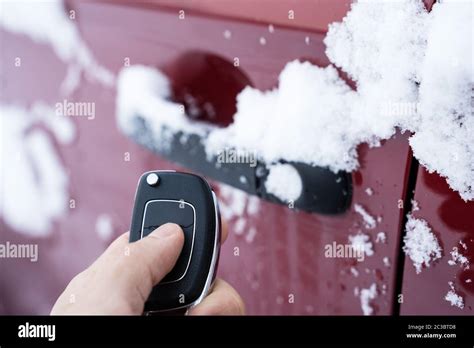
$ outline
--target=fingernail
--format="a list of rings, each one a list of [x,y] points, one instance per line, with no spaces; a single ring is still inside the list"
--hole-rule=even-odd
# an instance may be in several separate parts
[[[150,235],[151,236],[158,238],[165,238],[174,235],[178,234],[180,232],[180,228],[177,224],[171,223],[166,223],[153,231]]]

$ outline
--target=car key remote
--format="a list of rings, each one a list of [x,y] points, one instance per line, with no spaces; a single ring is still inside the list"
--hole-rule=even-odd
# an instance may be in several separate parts
[[[130,232],[130,242],[134,242],[146,236],[161,225],[170,222],[180,225],[183,230],[185,237],[184,246],[175,266],[158,285],[154,287],[145,305],[145,312],[149,313],[189,308],[199,303],[206,295],[210,289],[215,277],[220,247],[220,238],[221,228],[219,211],[216,197],[206,180],[199,176],[187,173],[172,171],[151,171],[145,173],[140,177],[136,193]]]

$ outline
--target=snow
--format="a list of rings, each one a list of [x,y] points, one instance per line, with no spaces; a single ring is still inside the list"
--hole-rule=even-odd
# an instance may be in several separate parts
[[[257,229],[254,227],[250,227],[248,233],[245,238],[246,242],[250,244],[253,243],[254,240],[257,234]]]
[[[252,243],[257,233],[255,226],[250,226],[247,217],[255,216],[260,210],[260,198],[253,196],[251,196],[240,190],[236,189],[224,184],[219,184],[219,207],[222,218],[229,223],[233,232],[237,235],[243,235],[247,231],[245,238],[248,243]]]
[[[374,192],[373,193],[373,189],[368,187],[368,188],[365,189],[365,193],[369,196],[372,196]]]
[[[351,267],[350,270],[351,274],[355,277],[358,277],[359,276],[359,272],[358,271],[355,267]]]
[[[105,241],[109,241],[113,234],[113,224],[111,216],[107,214],[103,213],[97,217],[95,228],[97,234],[101,239]]]
[[[244,233],[244,231],[246,224],[246,219],[241,217],[239,218],[237,218],[237,219],[233,225],[233,230],[235,234],[240,235]]]
[[[140,124],[136,123],[138,114],[145,122],[153,137],[153,145],[162,149],[166,149],[169,144],[169,136],[177,132],[182,131],[188,134],[198,134],[202,136],[206,135],[210,128],[208,125],[194,122],[185,115],[184,111],[184,106],[168,100],[171,96],[171,88],[169,80],[164,74],[153,68],[140,65],[135,65],[123,68],[119,73],[117,85],[117,97],[116,104],[118,126],[124,133],[135,137],[135,132],[139,130]]]
[[[350,136],[351,129],[348,125],[347,111],[350,107],[354,92],[339,77],[335,67],[320,68],[307,62],[294,61],[287,64],[279,76],[279,87],[269,91],[263,91],[250,87],[245,87],[237,97],[237,112],[234,116],[234,122],[227,128],[214,130],[209,136],[206,143],[207,153],[217,153],[226,147],[234,147],[248,151],[256,151],[266,163],[273,163],[281,160],[302,162],[329,167],[335,171],[345,168],[355,169],[357,165],[355,148]]]
[[[448,264],[452,266],[457,264],[462,266],[464,269],[468,269],[470,267],[468,258],[460,253],[458,247],[455,246],[450,253],[451,257],[451,260],[448,260]]]
[[[411,201],[412,207],[412,212],[415,212],[420,210],[419,204],[416,200],[412,199]]]
[[[55,221],[66,213],[69,199],[68,188],[69,179],[54,145],[53,140],[46,131],[35,126],[44,125],[61,144],[68,144],[73,139],[75,132],[74,126],[68,118],[55,116],[54,109],[40,103],[35,103],[29,110],[16,105],[0,104],[1,141],[0,146],[0,198],[0,214],[6,224],[16,231],[35,237],[40,237],[48,235]]]
[[[223,184],[219,184],[219,195],[221,199],[219,201],[219,208],[223,219],[228,220],[232,219],[236,217],[241,217],[245,213],[245,209],[247,204],[247,199],[248,195],[244,192],[240,190],[234,189],[230,186]]]
[[[62,87],[64,94],[69,94],[77,87],[79,71],[86,71],[86,76],[107,86],[112,86],[114,82],[114,78],[113,74],[98,64],[86,44],[82,39],[73,19],[68,18],[63,2],[59,0],[50,0],[48,1],[2,1],[0,8],[0,27],[12,33],[26,35],[34,41],[43,44],[49,44],[60,59],[70,64],[67,75]]]
[[[434,5],[427,23],[427,46],[423,64],[420,71],[419,106],[421,121],[410,141],[414,154],[429,172],[437,172],[442,176],[446,177],[451,188],[459,192],[463,200],[474,200],[474,194],[474,135],[474,115],[472,107],[472,100],[474,84],[473,45],[473,6],[472,1],[443,1]]]
[[[372,305],[369,303],[376,298],[377,294],[377,287],[375,283],[374,283],[368,288],[364,288],[359,291],[361,306],[364,315],[370,315],[374,314],[374,310]]]
[[[382,244],[386,243],[387,237],[386,238],[386,233],[382,231],[380,232],[378,232],[376,238],[376,243],[384,243]]]
[[[370,236],[366,234],[361,233],[354,235],[350,235],[348,238],[351,245],[354,250],[358,252],[362,252],[366,255],[368,256],[372,256],[374,254],[372,241],[371,243],[370,238]]]
[[[331,24],[324,42],[327,46],[326,53],[333,64],[345,71],[357,84],[357,98],[350,111],[350,116],[358,129],[359,139],[375,144],[381,139],[389,138],[394,134],[395,126],[399,125],[404,129],[412,115],[389,112],[389,106],[401,103],[416,103],[416,91],[417,71],[423,56],[425,24],[427,13],[421,1],[406,0],[389,2],[371,1],[353,3],[350,10],[342,22]]]
[[[254,215],[258,213],[260,208],[260,201],[259,199],[255,197],[249,196],[247,201],[246,210],[247,214],[250,215]]]
[[[351,10],[341,23],[332,24],[326,37],[327,55],[334,64],[349,74],[357,83],[358,99],[351,112],[361,116],[360,122],[367,122],[366,128],[371,129],[377,138],[388,138],[392,134],[394,125],[416,133],[409,140],[415,156],[430,172],[435,171],[447,178],[448,184],[466,200],[474,200],[474,163],[471,159],[474,153],[472,138],[474,130],[474,119],[471,107],[473,80],[472,49],[472,3],[468,1],[446,1],[435,3],[430,14],[425,11],[421,1],[407,0],[392,2],[366,2],[354,3]],[[402,106],[415,106],[412,112],[385,112],[389,105]],[[419,91],[415,84],[419,82]]]
[[[269,173],[265,183],[266,190],[285,202],[296,201],[302,192],[302,182],[297,170],[292,165],[286,164],[275,164],[268,167]]]
[[[391,266],[391,263],[389,258],[388,257],[384,257],[383,260],[384,266],[389,267]]]
[[[423,266],[428,267],[436,260],[440,258],[442,250],[436,237],[425,220],[414,218],[410,213],[405,227],[406,233],[404,241],[403,251],[409,256],[412,261],[418,275],[422,270]]]
[[[453,282],[448,283],[451,289],[448,292],[445,297],[445,300],[449,302],[451,305],[459,308],[462,309],[464,308],[464,301],[463,297],[456,293]]]
[[[431,13],[427,12],[421,0],[401,0],[397,1],[363,1],[353,3],[350,10],[341,22],[331,24],[325,39],[326,52],[331,64],[321,67],[295,60],[286,64],[279,76],[277,87],[264,91],[248,86],[237,95],[237,111],[230,126],[223,128],[207,128],[205,143],[207,153],[213,155],[229,147],[257,153],[262,160],[271,165],[282,160],[299,162],[330,168],[333,172],[357,170],[360,165],[356,148],[363,143],[379,147],[382,140],[391,138],[398,129],[411,132],[410,143],[416,158],[431,172],[435,171],[446,178],[451,188],[459,192],[464,200],[474,200],[474,143],[471,138],[474,131],[474,117],[471,110],[471,101],[473,81],[472,54],[472,7],[469,1],[445,1],[435,4]],[[169,83],[161,73],[144,67],[136,67],[122,71],[119,81],[118,107],[121,127],[128,135],[133,127],[130,116],[139,111],[144,116],[159,145],[166,142],[161,125],[170,121],[172,131],[187,130],[201,133],[203,128],[187,122],[185,115],[180,114],[181,107],[166,100],[170,96]],[[357,83],[354,91],[339,75],[335,67],[339,68]],[[259,41],[266,44],[266,39],[262,36]]]
[[[407,1],[392,2],[360,2],[352,4],[351,9],[341,23],[330,24],[325,41],[327,47],[326,53],[333,64],[345,71],[357,83],[357,97],[349,112],[349,116],[354,126],[353,142],[367,142],[372,145],[379,145],[380,139],[390,138],[394,133],[397,125],[405,130],[415,114],[394,112],[390,106],[409,103],[416,103],[416,91],[417,69],[422,58],[424,43],[424,25],[427,14],[421,1]]]
[[[376,222],[375,218],[368,213],[361,205],[356,203],[355,205],[354,203],[354,208],[355,212],[359,214],[363,218],[364,224],[366,228],[371,229],[375,228],[376,224]]]

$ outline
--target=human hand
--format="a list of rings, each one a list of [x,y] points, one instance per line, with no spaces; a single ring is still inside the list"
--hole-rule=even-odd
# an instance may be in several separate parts
[[[94,263],[88,268],[74,277],[56,302],[51,312],[53,315],[76,314],[109,314],[138,315],[142,314],[145,303],[152,289],[174,266],[181,252],[184,241],[184,233],[177,224],[168,223],[160,227],[144,238],[134,243],[129,243],[129,234],[125,233],[116,239]],[[217,278],[211,291],[202,302],[188,311],[189,315],[237,315],[244,314],[244,304],[238,293],[227,282]],[[222,236],[222,243],[226,238],[228,229],[224,226]]]

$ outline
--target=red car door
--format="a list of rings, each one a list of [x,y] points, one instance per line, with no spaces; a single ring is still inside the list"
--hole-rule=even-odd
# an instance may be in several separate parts
[[[255,200],[229,187],[220,187],[219,194],[224,217],[228,219],[231,233],[222,250],[219,274],[233,284],[242,295],[251,314],[363,314],[360,291],[376,284],[381,294],[365,305],[380,314],[392,313],[396,267],[385,265],[383,259],[387,256],[391,265],[396,265],[398,256],[402,212],[396,203],[404,197],[409,157],[408,143],[405,136],[398,136],[377,149],[360,148],[362,168],[353,174],[353,204],[357,203],[373,216],[381,219],[373,230],[366,230],[362,216],[352,208],[342,216],[331,217],[294,211],[286,207]],[[173,71],[173,64],[188,54],[204,54],[220,57],[232,63],[235,56],[240,58],[240,69],[252,85],[261,89],[267,89],[276,85],[279,72],[288,61],[304,57],[321,66],[329,64],[324,54],[323,31],[286,29],[277,26],[274,34],[269,33],[267,23],[257,23],[210,17],[189,11],[184,21],[179,22],[179,10],[138,6],[111,6],[107,4],[78,4],[77,9],[81,31],[101,62],[113,70],[119,70],[123,64],[124,57],[130,57],[131,64],[143,64]],[[111,132],[107,150],[101,160],[95,152],[95,160],[105,165],[106,158],[115,157],[120,161],[123,153],[133,146],[132,163],[126,164],[126,173],[133,172],[128,183],[121,186],[128,189],[128,197],[124,197],[124,211],[117,215],[124,216],[124,229],[129,219],[129,205],[132,199],[136,177],[149,168],[165,168],[171,165],[146,151],[137,148],[119,133]],[[331,259],[324,256],[324,246],[334,242],[346,244],[350,235],[357,234],[360,229],[370,235],[376,253],[360,264],[342,259]],[[101,114],[114,115],[113,100],[104,99]],[[80,99],[87,100],[99,93],[92,88],[82,87]],[[110,115],[101,129],[114,129],[115,119]],[[387,233],[386,243],[375,243],[378,231]],[[116,138],[127,142],[125,147],[113,146]],[[230,41],[223,36],[225,29],[235,34]],[[267,45],[260,44],[260,36],[268,36]],[[113,148],[122,150],[114,156],[108,154]],[[321,12],[332,4],[328,2],[322,5]],[[372,196],[366,193],[367,188],[373,190]],[[119,24],[125,22],[126,30]],[[310,38],[310,46],[304,40]],[[227,93],[223,87],[221,93]],[[106,172],[102,166],[101,173]]]
[[[401,313],[430,312],[429,307],[440,302],[430,302],[428,295],[420,302],[415,290],[428,287],[442,276],[432,301],[438,301],[455,269],[446,265],[444,272],[435,267],[421,276],[412,274],[411,265],[401,252],[404,218],[410,203],[412,158],[406,134],[398,134],[378,148],[358,147],[360,169],[352,173],[352,199],[350,208],[342,214],[332,216],[293,210],[284,205],[273,204],[216,181],[211,181],[218,194],[223,218],[229,223],[230,236],[222,248],[218,275],[227,280],[242,294],[249,314],[391,314],[399,312],[398,294],[403,283],[404,301],[401,305]],[[179,92],[187,88],[207,96],[219,104],[215,123],[223,127],[231,122],[236,95],[247,84],[263,90],[276,86],[279,73],[287,62],[296,59],[308,60],[320,66],[328,65],[323,41],[328,23],[342,19],[349,8],[350,1],[295,2],[283,0],[260,6],[249,0],[230,8],[215,1],[204,1],[198,5],[170,2],[152,3],[68,2],[68,7],[75,11],[77,25],[83,38],[99,62],[116,75],[125,64],[150,66],[163,70]],[[75,101],[94,101],[97,115],[94,120],[73,119],[76,129],[75,141],[67,146],[56,146],[70,179],[69,194],[75,205],[55,224],[49,236],[40,238],[20,233],[2,222],[2,239],[18,243],[29,241],[38,243],[41,256],[36,264],[15,260],[3,260],[1,292],[3,313],[47,313],[69,280],[93,261],[115,237],[128,229],[137,178],[145,171],[159,168],[187,170],[142,147],[119,131],[116,124],[116,89],[85,80],[69,99]],[[67,69],[47,47],[31,43],[27,38],[0,31],[2,45],[8,47],[2,54],[4,61],[13,61],[17,56],[32,57],[24,70],[6,64],[2,71],[3,87],[2,102],[30,104],[39,98],[51,103],[62,100],[57,89]],[[432,217],[433,228],[443,234],[443,243],[454,245],[461,232],[467,235],[472,226],[467,218],[462,222],[446,207],[439,218],[439,207],[450,199],[455,202],[454,194],[434,192],[422,183],[427,174],[419,174],[415,194],[421,208],[420,213]],[[324,252],[327,245],[347,245],[355,235],[365,235],[371,251],[362,262],[352,259],[327,257]],[[445,304],[438,313],[458,312]],[[222,84],[217,86],[205,82],[208,75]],[[470,212],[472,207],[456,201],[463,211]],[[209,69],[208,61],[216,62],[218,69]],[[297,14],[291,21],[287,15],[290,10]],[[187,20],[180,20],[179,15],[183,9]],[[463,284],[463,291],[468,292],[473,287]],[[401,279],[402,261],[406,265]],[[235,67],[235,57],[239,58],[239,66]],[[468,277],[458,275],[457,282]]]

